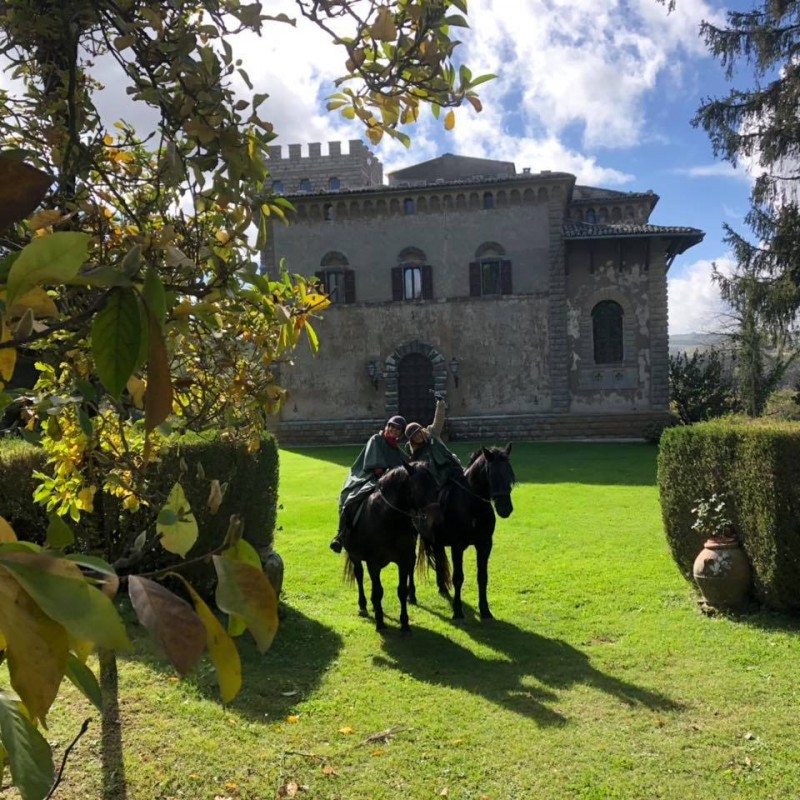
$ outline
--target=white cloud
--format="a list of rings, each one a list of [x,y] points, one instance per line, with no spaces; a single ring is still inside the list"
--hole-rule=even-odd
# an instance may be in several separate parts
[[[725,329],[728,318],[726,305],[720,296],[719,289],[711,280],[712,270],[712,261],[707,260],[699,260],[683,268],[680,273],[668,276],[669,318],[669,331],[671,335],[694,333],[718,333]],[[724,274],[730,274],[736,262],[727,254],[713,261]]]
[[[716,162],[716,163],[685,168],[678,168],[674,170],[675,173],[694,178],[713,177],[731,178],[749,183],[752,183],[752,178],[745,170],[735,167],[728,162]]]

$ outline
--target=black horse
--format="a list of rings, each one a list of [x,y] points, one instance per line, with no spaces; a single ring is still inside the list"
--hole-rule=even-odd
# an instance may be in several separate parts
[[[380,578],[381,570],[390,563],[397,563],[399,576],[397,592],[401,607],[400,618],[401,629],[405,632],[410,631],[407,609],[408,593],[416,558],[416,543],[418,530],[424,533],[441,519],[437,498],[438,491],[436,481],[425,464],[415,463],[396,467],[388,471],[380,478],[376,487],[366,499],[353,525],[345,547],[347,555],[346,572],[358,583],[359,607],[361,615],[366,615],[366,600],[363,584],[364,571],[362,562],[366,562],[372,586],[371,597],[377,631],[386,629],[382,607],[383,589]]]
[[[438,589],[442,595],[449,597],[451,581],[455,592],[452,601],[453,619],[463,619],[461,592],[464,579],[463,566],[463,551],[472,544],[476,549],[480,615],[484,620],[492,617],[487,598],[488,562],[492,548],[495,525],[495,509],[501,518],[508,518],[513,510],[511,493],[516,478],[510,460],[512,445],[508,444],[505,449],[496,447],[482,448],[472,454],[464,472],[465,482],[451,481],[440,490],[439,501],[444,520],[433,527],[433,547]],[[453,566],[451,578],[445,547],[451,548]],[[421,546],[427,550],[431,546],[424,539]]]

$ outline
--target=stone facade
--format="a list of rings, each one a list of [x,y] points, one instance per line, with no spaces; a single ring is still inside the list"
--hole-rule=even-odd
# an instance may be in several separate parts
[[[270,247],[263,255],[263,270],[274,275],[281,258],[290,272],[319,276],[335,301],[315,326],[321,345],[316,357],[301,346],[281,378],[290,395],[275,429],[283,445],[362,441],[398,412],[426,424],[434,411],[430,390],[447,392],[450,436],[464,439],[639,438],[645,425],[664,418],[667,410],[667,271],[672,259],[703,237],[697,229],[654,226],[647,221],[658,198],[652,193],[625,193],[575,185],[575,176],[559,172],[517,173],[512,163],[447,156],[392,174],[388,186],[380,182],[381,166],[360,143],[345,157],[333,142],[326,157],[312,144],[309,157],[290,145],[289,158],[274,158],[270,173],[287,188],[301,176],[313,182],[314,191],[288,193],[297,210],[290,226],[273,226]],[[346,188],[324,189],[332,173],[346,177],[342,159],[352,157],[366,167]]]

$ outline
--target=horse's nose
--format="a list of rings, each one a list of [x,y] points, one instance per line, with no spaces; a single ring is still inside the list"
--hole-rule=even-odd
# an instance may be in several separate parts
[[[510,495],[502,495],[494,498],[495,509],[501,518],[508,518],[513,511],[513,506]]]

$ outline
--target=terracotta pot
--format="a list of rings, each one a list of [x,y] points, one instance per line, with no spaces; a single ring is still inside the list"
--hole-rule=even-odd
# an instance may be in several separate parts
[[[693,567],[693,577],[705,600],[709,605],[720,608],[735,608],[741,606],[748,598],[751,580],[751,568],[746,555],[736,539],[709,539],[704,543],[704,547],[696,557]]]

